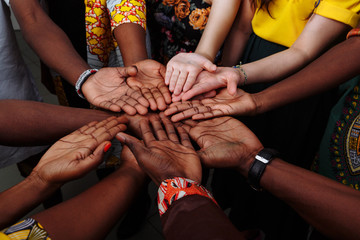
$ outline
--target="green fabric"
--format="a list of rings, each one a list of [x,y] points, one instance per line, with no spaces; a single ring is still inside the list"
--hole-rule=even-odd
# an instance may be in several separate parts
[[[324,135],[321,141],[319,152],[319,155],[315,161],[313,168],[315,171],[327,177],[359,190],[360,172],[360,153],[359,149],[360,143],[360,107],[359,90],[360,76],[359,76],[347,82],[339,87],[339,99],[336,105],[332,108]]]

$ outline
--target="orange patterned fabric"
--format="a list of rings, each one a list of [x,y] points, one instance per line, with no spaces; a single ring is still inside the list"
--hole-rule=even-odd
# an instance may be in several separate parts
[[[178,177],[175,178],[164,180],[161,184],[158,191],[158,204],[159,212],[160,216],[164,214],[171,205],[174,202],[186,196],[193,195],[200,195],[209,198],[216,204],[217,204],[215,200],[209,191],[198,183],[192,180],[187,179]]]
[[[360,36],[360,28],[355,28],[350,31],[349,32],[347,35],[347,39],[352,38],[350,37]]]

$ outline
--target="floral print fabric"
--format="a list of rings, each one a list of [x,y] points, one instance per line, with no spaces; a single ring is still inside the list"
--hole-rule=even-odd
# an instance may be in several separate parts
[[[200,0],[147,0],[147,24],[150,31],[153,59],[165,64],[175,55],[181,52],[194,52],[197,46],[207,22],[210,12],[210,5],[204,1]]]

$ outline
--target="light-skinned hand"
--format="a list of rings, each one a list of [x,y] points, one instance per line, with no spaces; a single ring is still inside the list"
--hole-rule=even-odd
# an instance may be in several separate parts
[[[141,120],[140,127],[144,144],[136,138],[124,133],[117,134],[116,138],[121,142],[129,147],[135,156],[141,168],[148,174],[155,184],[159,186],[163,180],[178,177],[184,177],[199,182],[201,182],[202,173],[200,161],[191,143],[188,135],[183,128],[180,127],[176,129],[168,118],[161,114],[161,118],[154,114],[150,120],[151,127],[148,120]]]
[[[169,86],[169,90],[176,96],[183,92],[190,90],[200,72],[204,70],[211,72],[216,72],[216,65],[209,60],[205,57],[199,54],[195,53],[179,53],[172,58],[168,63],[166,69],[165,80],[165,84]]]
[[[58,184],[60,185],[68,181],[82,177],[84,175],[101,163],[104,153],[111,145],[110,139],[111,141],[119,131],[125,131],[126,129],[127,118],[123,117],[111,117],[100,122],[92,122],[86,125],[72,133],[62,138],[53,145],[50,148],[43,156],[31,174],[36,174],[42,181],[48,184]]]
[[[180,96],[173,96],[172,101],[175,102],[182,100],[183,101],[189,100],[198,95],[212,91],[221,88],[227,87],[229,95],[236,95],[238,85],[243,82],[242,76],[239,71],[235,68],[225,67],[218,67],[214,73],[206,71],[202,71],[198,76],[192,88]]]
[[[82,91],[86,99],[95,106],[115,112],[123,111],[130,115],[133,115],[137,113],[142,114],[146,114],[149,103],[142,95],[140,91],[135,90],[129,87],[125,80],[128,76],[134,76],[138,73],[135,67],[109,67],[107,68],[103,68],[93,75],[90,76],[85,82],[82,87]]]

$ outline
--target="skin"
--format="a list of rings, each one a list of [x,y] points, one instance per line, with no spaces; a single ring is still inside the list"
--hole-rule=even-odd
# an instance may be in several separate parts
[[[141,119],[140,126],[143,142],[134,137],[124,133],[118,134],[116,137],[119,141],[128,146],[135,156],[141,168],[149,175],[156,185],[160,185],[163,180],[178,177],[184,177],[201,183],[202,174],[200,160],[195,151],[186,132],[180,127],[175,130],[175,129],[170,120],[161,113],[161,118],[155,115],[150,119],[151,127],[148,121]],[[164,125],[165,129],[161,126]]]
[[[172,58],[167,65],[165,79],[165,83],[169,86],[169,90],[173,93],[173,97],[178,96],[182,91],[186,92],[191,88],[200,72],[204,70],[212,72],[216,71],[216,66],[213,62],[233,23],[240,5],[240,1],[232,0],[213,0],[207,24],[197,47],[194,53],[185,53],[179,54]]]
[[[228,95],[228,100],[224,100],[220,105],[217,96],[213,100],[207,100],[184,102],[171,105],[164,113],[169,116],[172,115],[172,120],[177,121],[192,117],[199,119],[208,118],[213,116],[234,115],[257,115],[305,98],[333,88],[346,81],[360,74],[359,64],[360,60],[360,56],[354,53],[360,51],[360,37],[353,37],[335,46],[299,72],[281,81],[258,93],[251,94],[241,91],[237,94],[233,96]],[[219,110],[228,109],[231,105],[231,111],[226,112],[224,111],[220,112]]]
[[[356,239],[360,233],[359,228],[356,227],[360,219],[359,209],[355,207],[360,204],[360,192],[337,182],[312,172],[287,163],[276,157],[266,168],[261,178],[260,183],[262,188],[287,203],[299,213],[302,217],[323,234],[333,239]],[[262,149],[263,147],[255,135],[243,124],[237,120],[226,117],[222,117],[198,123],[191,120],[185,121],[183,127],[190,134],[191,138],[197,142],[201,148],[198,152],[202,162],[211,167],[230,167],[235,169],[241,174],[246,177],[256,153]],[[232,134],[227,134],[221,135],[221,132],[231,131]]]
[[[134,200],[145,181],[146,176],[137,164],[134,157],[129,150],[125,148],[122,152],[121,158],[123,162],[119,169],[89,189],[75,197],[54,207],[41,212],[32,217],[42,224],[52,238],[61,240],[82,239],[105,239],[108,233],[125,213],[128,208]],[[84,231],[79,231],[80,228]]]
[[[45,145],[52,144],[59,139],[79,128],[93,121],[101,121],[109,117],[114,115],[114,113],[91,109],[73,108],[62,106],[33,101],[15,100],[0,100],[0,108],[1,112],[0,117],[0,143],[1,145],[16,146],[26,146]]]
[[[79,178],[83,176],[98,165],[101,161],[106,147],[119,131],[126,130],[127,119],[123,117],[117,118],[113,116],[101,122],[92,122],[86,125],[55,143],[43,156],[28,178],[11,188],[1,193],[0,194],[0,208],[2,213],[0,217],[0,228],[2,229],[18,220],[29,211],[39,204],[54,192],[58,188],[68,181]]]
[[[154,111],[159,110],[164,110],[166,107],[166,105],[171,103],[171,98],[170,93],[164,82],[165,68],[162,64],[158,62],[153,60],[148,59],[136,63],[135,65],[138,71],[136,75],[131,77],[127,78],[127,83],[130,87],[136,91],[141,92],[142,94],[150,104],[150,109]]]
[[[37,0],[29,0],[25,1],[17,0],[10,0],[11,7],[18,21],[25,39],[32,48],[45,64],[63,76],[70,84],[75,85],[80,75],[86,70],[91,68],[79,55],[74,48],[66,35],[48,16],[44,11]],[[117,112],[122,110],[129,114],[134,114],[138,112],[145,115],[148,103],[141,95],[141,93],[129,89],[124,82],[124,77],[128,77],[123,73],[136,74],[135,70],[119,68],[104,68],[99,71],[88,78],[81,90],[88,101],[95,106]]]
[[[244,83],[249,84],[267,82],[272,82],[280,80],[298,71],[318,56],[327,49],[334,44],[334,41],[345,34],[349,30],[349,26],[339,22],[314,14],[311,17],[300,35],[290,48],[257,61],[242,65],[243,72],[238,68],[224,68],[219,70],[212,77],[209,75],[205,83],[201,78],[197,80],[191,89],[182,95],[181,100],[188,100],[195,96],[209,91],[214,89],[228,86],[229,94],[234,94],[234,86],[242,86]],[[245,71],[247,78],[245,83]]]

